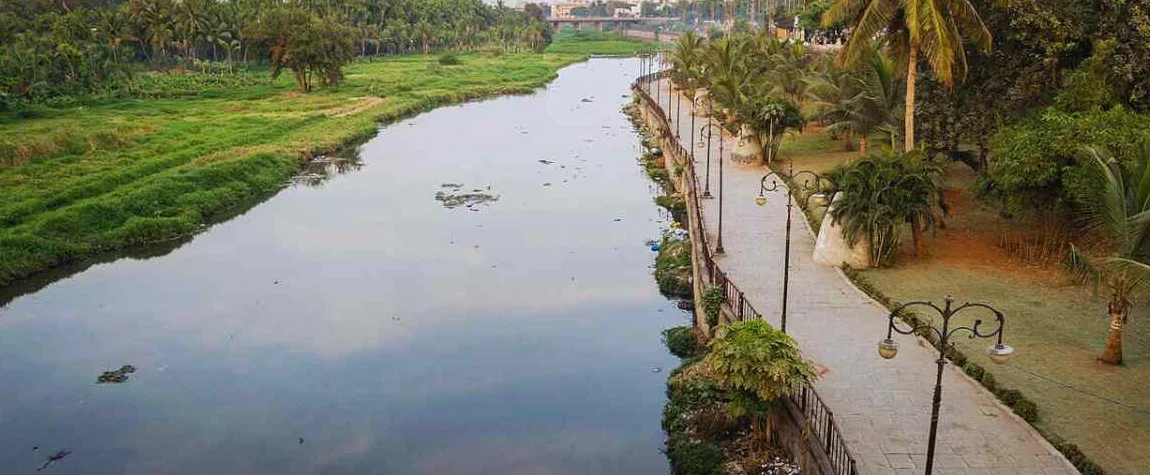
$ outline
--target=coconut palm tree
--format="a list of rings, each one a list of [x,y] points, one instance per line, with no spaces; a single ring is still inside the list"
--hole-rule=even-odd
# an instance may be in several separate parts
[[[747,60],[752,57],[745,53],[743,40],[735,37],[725,37],[713,41],[709,43],[706,54],[707,59],[705,69],[709,94],[722,108],[722,114],[728,127],[734,124],[736,118],[733,114],[741,108],[748,95],[748,90],[752,85],[754,76],[748,68]]]
[[[670,54],[670,59],[674,67],[672,79],[680,89],[686,91],[692,100],[699,85],[698,80],[701,73],[700,69],[704,58],[705,41],[693,31],[687,31],[678,38]]]
[[[1145,249],[1150,231],[1150,136],[1142,144],[1129,177],[1124,175],[1122,166],[1105,151],[1090,146],[1084,150],[1101,180],[1101,186],[1093,188],[1094,194],[1089,200],[1083,217],[1088,227],[1106,240],[1106,255],[1092,258],[1073,245],[1069,261],[1073,274],[1081,281],[1087,281],[1106,288],[1110,294],[1108,309],[1110,320],[1108,335],[1100,360],[1109,364],[1121,364],[1123,360],[1123,333],[1135,295],[1150,276],[1150,265],[1145,264],[1148,257]]]
[[[896,112],[902,92],[900,85],[895,76],[893,62],[879,50],[874,50],[870,59],[863,64],[847,70],[830,69],[822,74],[812,75],[807,81],[807,100],[803,110],[808,116],[822,119],[828,126],[827,130],[833,134],[841,134],[849,146],[851,136],[858,135],[860,155],[866,156],[868,149],[868,136],[877,132],[886,132],[893,137],[897,135],[898,118]]]
[[[828,27],[846,21],[853,25],[853,30],[840,54],[842,64],[854,64],[866,57],[875,38],[879,38],[892,58],[906,71],[906,83],[904,119],[905,123],[904,144],[906,151],[915,147],[914,126],[915,87],[920,56],[925,60],[936,78],[948,87],[965,76],[966,68],[964,39],[984,51],[990,50],[992,38],[990,33],[969,0],[838,0],[823,14],[823,24]]]
[[[778,50],[769,56],[770,69],[767,73],[767,79],[773,86],[770,93],[796,103],[801,102],[803,98],[804,80],[807,74],[808,48],[801,44],[790,44],[778,48]],[[774,39],[774,43],[781,43]]]

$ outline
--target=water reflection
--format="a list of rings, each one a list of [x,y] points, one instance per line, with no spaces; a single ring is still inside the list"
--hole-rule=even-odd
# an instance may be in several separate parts
[[[298,186],[319,187],[335,176],[360,170],[363,166],[363,162],[355,149],[347,149],[332,155],[319,155],[313,158],[306,164],[301,172],[292,178],[291,185]]]
[[[636,161],[638,140],[619,110],[636,65],[628,60],[595,60],[566,69],[546,91],[438,110],[388,127],[352,155],[360,159],[323,164],[324,182],[305,181],[180,246],[156,252],[154,258],[99,263],[50,284],[45,280],[8,295],[17,295],[0,310],[0,378],[11,383],[0,385],[0,472],[31,472],[61,449],[72,453],[46,468],[45,473],[124,474],[278,473],[666,473],[659,420],[665,375],[650,371],[674,363],[659,341],[659,331],[684,317],[658,294],[650,275],[651,253],[646,244],[664,226]],[[448,182],[499,195],[499,201],[476,212],[432,199]],[[95,384],[92,377],[129,362],[137,369],[124,384]]]

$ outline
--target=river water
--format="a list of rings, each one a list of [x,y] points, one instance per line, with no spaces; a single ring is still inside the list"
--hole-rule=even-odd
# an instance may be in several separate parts
[[[326,167],[331,177],[307,176],[269,200],[175,247],[104,262],[59,279],[9,291],[0,321],[0,472],[72,474],[498,474],[667,473],[660,424],[666,371],[678,363],[661,344],[659,330],[687,321],[657,290],[650,274],[653,256],[644,241],[658,236],[666,221],[652,202],[653,190],[636,162],[639,140],[621,111],[638,68],[634,60],[596,59],[561,70],[559,79],[537,93],[440,109],[388,126],[358,150],[358,163]],[[434,197],[475,191],[498,196],[498,200],[450,208]],[[95,384],[99,375],[127,364],[137,368],[124,383]]]

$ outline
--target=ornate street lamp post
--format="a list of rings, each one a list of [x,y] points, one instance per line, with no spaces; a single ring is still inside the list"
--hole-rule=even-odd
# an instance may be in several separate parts
[[[656,75],[650,79],[654,82],[654,103],[661,108],[662,107],[659,103],[659,98],[662,93],[662,86],[659,82],[659,72],[662,72],[662,57],[661,53],[656,53]]]
[[[887,337],[878,343],[878,354],[885,359],[895,358],[898,351],[898,344],[892,339],[894,331],[906,335],[924,331],[932,331],[937,335],[940,349],[937,363],[937,373],[933,396],[931,422],[929,434],[925,474],[932,475],[942,388],[941,383],[946,360],[943,349],[947,348],[951,337],[963,331],[970,332],[969,338],[997,338],[997,342],[988,348],[988,356],[994,364],[1003,364],[1014,354],[1014,349],[1002,342],[1003,338],[1004,316],[1002,312],[988,305],[979,303],[964,303],[956,308],[952,305],[954,301],[948,294],[945,298],[945,304],[943,309],[928,301],[916,301],[903,304],[890,312]],[[942,317],[942,326],[940,330],[928,323],[906,330],[898,328],[895,323],[895,317],[905,309],[914,306],[928,307]],[[976,319],[972,326],[960,326],[950,329],[950,321],[953,316],[969,308],[980,308],[988,310],[993,313],[998,326],[992,331],[984,334],[981,330],[983,319]]]
[[[781,321],[781,332],[786,333],[787,310],[789,286],[789,278],[793,196],[794,186],[803,191],[809,192],[806,196],[806,202],[816,195],[822,196],[815,192],[820,191],[822,182],[829,182],[829,180],[814,172],[807,170],[793,171],[793,163],[787,173],[771,172],[761,178],[759,195],[755,199],[757,205],[764,206],[767,202],[765,192],[773,192],[779,188],[778,178],[792,184],[787,186],[787,210],[785,234],[784,265]],[[770,178],[769,188],[767,182]]]
[[[718,161],[719,165],[719,201],[718,234],[717,243],[715,251],[716,254],[724,254],[723,239],[723,152],[724,148],[723,139],[723,128],[719,124],[712,122],[708,119],[708,123],[700,129],[701,137],[704,132],[707,140],[705,145],[708,151],[707,170],[707,183],[703,198],[710,198],[709,187],[709,178],[711,142],[712,135],[718,133],[719,149]],[[704,143],[700,140],[699,147],[703,147]]]
[[[710,165],[711,149],[710,136],[708,133],[706,145],[707,150],[705,172],[705,187],[702,198],[707,199],[711,199],[713,197],[709,190],[709,179]],[[702,98],[696,98],[695,105],[697,109],[703,107],[703,103]],[[710,127],[710,118],[707,114],[708,125],[700,128],[700,137],[702,137],[703,129]],[[699,146],[701,149],[703,145],[701,139]],[[720,146],[722,145],[720,141]]]
[[[675,137],[677,141],[681,139],[680,131],[681,129],[681,114],[682,92],[680,87],[679,92],[680,98],[675,101],[675,107],[676,111],[675,116]]]
[[[646,61],[645,61],[647,69],[645,74],[648,76],[653,73],[654,65],[654,59],[653,50],[648,47],[645,52]],[[647,81],[647,92],[649,96],[653,89],[652,81],[649,78]]]
[[[696,122],[695,120],[696,116],[694,108],[694,96],[691,99],[691,106],[689,109],[689,114],[691,118],[690,133],[690,139],[687,147],[690,151],[691,154],[692,166],[694,166],[695,156],[694,147],[691,145],[694,144],[694,139]],[[696,176],[693,180],[697,180]],[[693,191],[697,193],[697,189]]]

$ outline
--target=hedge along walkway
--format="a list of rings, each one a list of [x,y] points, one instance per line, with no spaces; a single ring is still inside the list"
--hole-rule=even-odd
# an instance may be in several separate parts
[[[863,474],[921,474],[925,464],[937,351],[913,337],[896,335],[901,349],[897,359],[883,360],[877,354],[876,343],[885,336],[889,312],[854,287],[837,269],[813,263],[814,238],[796,206],[793,218],[791,268],[787,331],[799,342],[806,356],[815,361],[825,374],[815,385],[838,422]],[[1079,473],[1048,442],[980,385],[949,363],[944,373],[942,405],[935,459],[935,474],[1072,474]],[[725,256],[716,259],[731,279],[744,291],[748,300],[774,325],[780,325],[786,210],[785,189],[768,194],[768,204],[761,208],[754,203],[766,167],[743,165],[727,160],[723,166]],[[710,188],[716,198],[704,201],[704,220],[710,243],[717,243],[719,181],[718,144],[715,140],[710,167]],[[672,123],[687,147],[690,134],[689,101],[682,100],[681,123]],[[705,150],[698,148],[698,128],[705,122],[696,120],[696,165],[700,174],[706,173]],[[729,137],[724,141],[724,157],[733,149],[737,142]],[[661,103],[667,104],[666,81],[661,81]],[[943,295],[929,295],[921,298],[941,302]],[[672,106],[668,111],[674,121],[675,110]],[[956,295],[959,304],[967,296]]]

